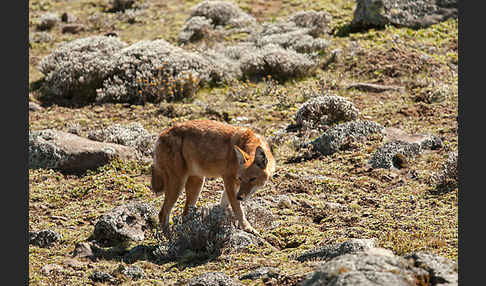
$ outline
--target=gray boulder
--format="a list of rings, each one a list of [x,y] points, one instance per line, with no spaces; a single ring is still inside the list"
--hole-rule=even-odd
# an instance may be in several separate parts
[[[372,168],[383,168],[387,169],[396,168],[401,168],[407,165],[406,161],[408,157],[412,157],[420,154],[426,150],[436,150],[441,148],[443,144],[441,139],[434,135],[427,134],[417,135],[409,135],[399,129],[391,128],[386,128],[384,131],[386,143],[377,149],[373,154],[369,162]]]
[[[59,170],[69,172],[83,172],[89,169],[95,169],[106,164],[111,160],[116,158],[127,159],[135,159],[134,155],[137,151],[133,148],[115,144],[98,142],[91,140],[69,133],[50,129],[34,131],[29,134],[29,151],[28,158],[29,168],[46,168]]]
[[[296,258],[296,260],[302,262],[310,260],[326,260],[342,255],[346,254],[355,253],[368,250],[375,247],[375,241],[372,239],[351,239],[344,242],[331,245],[327,245],[307,251]]]
[[[352,26],[368,27],[372,26],[379,27],[383,27],[390,24],[395,26],[417,28],[426,27],[446,20],[452,17],[457,17],[458,14],[457,1],[451,0],[440,1],[432,0],[357,0],[357,4],[352,22]]]
[[[29,232],[29,244],[35,245],[44,248],[50,247],[55,244],[55,243],[61,239],[61,235],[56,232],[51,230],[43,230],[39,231]]]
[[[318,138],[311,142],[314,149],[325,155],[329,155],[339,151],[348,143],[363,140],[373,134],[382,133],[383,127],[377,123],[370,121],[364,121],[358,120],[340,124],[330,128]]]
[[[229,286],[242,285],[242,284],[238,282],[233,280],[232,278],[221,272],[208,272],[197,276],[189,280],[184,286]]]
[[[427,253],[421,252],[417,252],[405,256],[406,259],[412,260],[414,266],[425,270],[429,273],[430,281],[431,285],[458,285],[458,268],[457,264],[444,257],[434,254]]]
[[[95,240],[101,245],[106,246],[113,246],[130,240],[139,241],[143,241],[145,237],[144,231],[149,228],[155,225],[154,221],[157,213],[156,209],[151,205],[144,203],[135,201],[127,204],[116,207],[109,212],[101,216],[96,223],[92,237]]]
[[[363,252],[342,255],[320,265],[315,272],[311,273],[303,282],[298,285],[303,286],[319,286],[317,285],[338,286],[350,285],[359,286],[375,286],[384,285],[404,286],[417,285],[417,280],[425,282],[428,277],[428,272],[420,268],[413,267],[408,260],[401,257],[384,255],[376,255]]]
[[[140,156],[144,156],[152,159],[153,146],[157,138],[157,135],[149,133],[140,123],[137,122],[126,125],[114,124],[102,129],[90,131],[87,135],[89,139],[102,142],[118,144],[135,148],[139,152]]]

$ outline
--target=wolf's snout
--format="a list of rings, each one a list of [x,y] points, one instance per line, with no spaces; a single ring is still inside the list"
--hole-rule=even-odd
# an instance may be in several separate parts
[[[237,195],[237,200],[241,201],[244,199],[240,196],[242,195]]]

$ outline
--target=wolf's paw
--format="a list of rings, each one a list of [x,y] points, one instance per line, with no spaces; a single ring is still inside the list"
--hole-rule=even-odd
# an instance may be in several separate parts
[[[243,224],[241,228],[246,232],[253,234],[257,236],[260,236],[260,233],[256,230],[248,223],[244,224]]]

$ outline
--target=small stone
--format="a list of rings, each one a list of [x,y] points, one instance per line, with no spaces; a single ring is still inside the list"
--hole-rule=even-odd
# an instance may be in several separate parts
[[[76,244],[75,249],[73,252],[73,257],[80,258],[88,257],[93,257],[93,252],[90,244],[85,242],[81,242]]]
[[[43,266],[41,269],[41,273],[42,273],[47,276],[48,275],[52,272],[58,272],[63,270],[63,269],[60,265],[56,264],[50,264]]]
[[[292,203],[289,197],[285,195],[281,195],[278,202],[279,207],[284,208],[290,208],[292,204]]]
[[[72,258],[66,258],[65,260],[64,258],[63,264],[72,268],[76,270],[81,270],[85,268],[86,264],[86,263],[80,261]]]
[[[55,13],[46,13],[39,18],[39,22],[37,26],[37,29],[42,31],[45,30],[49,30],[53,28],[57,23],[59,20],[59,16]]]
[[[61,237],[57,232],[50,230],[41,230],[43,231],[31,232],[30,233],[30,244],[38,246],[42,248],[50,247],[51,246],[55,243],[61,239]]]
[[[80,24],[67,24],[62,27],[62,33],[78,34],[80,32],[85,31],[85,29],[84,25]]]
[[[211,286],[215,285],[222,286],[230,286],[243,285],[240,283],[235,281],[234,282],[232,278],[221,272],[208,272],[197,276],[189,280],[187,284],[183,285],[186,286]]]
[[[115,281],[115,278],[111,275],[107,273],[100,271],[94,271],[89,275],[89,279],[90,279],[95,282],[111,282]]]
[[[43,108],[38,104],[34,102],[31,102],[30,100],[29,105],[29,111],[41,111]]]
[[[135,265],[126,266],[122,264],[120,264],[118,268],[115,271],[115,272],[123,274],[134,280],[142,279],[146,277],[145,272],[139,267]]]
[[[244,279],[254,280],[262,278],[263,279],[274,278],[278,278],[279,274],[279,269],[274,267],[260,267],[250,272],[239,277],[239,280],[246,280]]]
[[[297,257],[296,260],[302,262],[310,260],[327,260],[335,257],[345,255],[343,254],[356,253],[362,251],[366,251],[370,249],[375,247],[375,239],[351,239],[344,242],[331,245],[327,245],[307,251]]]

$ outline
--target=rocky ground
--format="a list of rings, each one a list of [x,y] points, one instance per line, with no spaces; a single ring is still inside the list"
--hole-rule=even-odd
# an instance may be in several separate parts
[[[457,285],[458,227],[458,185],[457,162],[458,138],[458,26],[456,1],[359,0],[319,1],[261,1],[97,0],[61,1],[29,0],[29,284],[34,285],[148,285]],[[197,206],[187,217],[181,217],[183,197],[173,210],[172,238],[168,239],[158,235],[155,216],[164,200],[150,191],[150,158],[156,134],[176,122],[202,118],[249,126],[267,137],[273,148],[278,167],[271,181],[244,204],[249,222],[262,234],[259,238],[236,229],[233,218],[215,207],[223,191],[222,179],[208,179]]]

